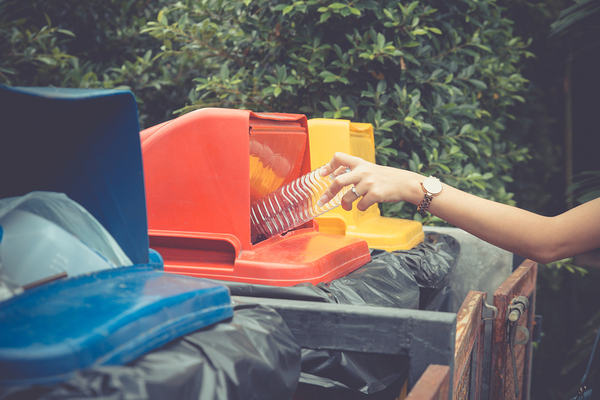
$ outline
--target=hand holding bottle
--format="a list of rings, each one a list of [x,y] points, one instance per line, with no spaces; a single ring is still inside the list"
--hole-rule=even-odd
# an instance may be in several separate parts
[[[350,168],[350,172],[337,176],[321,198],[319,202],[326,203],[345,187],[354,184],[354,189],[347,192],[342,198],[341,206],[346,210],[352,210],[352,203],[359,199],[356,207],[363,212],[374,203],[408,201],[414,204],[418,204],[422,197],[423,193],[420,188],[420,182],[423,177],[413,172],[374,164],[357,157],[337,152],[330,162],[322,167],[321,172],[322,176],[329,174],[342,166]]]

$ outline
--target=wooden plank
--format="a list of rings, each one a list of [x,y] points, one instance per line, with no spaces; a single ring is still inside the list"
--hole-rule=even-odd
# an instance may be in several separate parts
[[[457,325],[455,350],[454,391],[453,389],[454,399],[466,399],[479,400],[481,389],[483,346],[484,340],[483,304],[486,300],[487,296],[485,292],[470,291],[464,301],[457,314]]]
[[[531,339],[526,345],[515,345],[515,356],[517,368],[517,380],[519,387],[519,394],[515,394],[515,388],[510,346],[507,340],[507,316],[510,303],[516,296],[526,296],[529,300],[529,308],[518,321],[518,325],[526,327],[532,334],[535,311],[535,292],[537,277],[537,263],[530,260],[525,260],[494,293],[494,304],[498,309],[498,315],[492,325],[492,344],[491,365],[490,400],[529,400],[531,373],[532,345]]]
[[[407,395],[405,400],[445,400],[449,398],[450,367],[445,365],[439,365],[433,364],[428,366],[426,370],[410,392]]]

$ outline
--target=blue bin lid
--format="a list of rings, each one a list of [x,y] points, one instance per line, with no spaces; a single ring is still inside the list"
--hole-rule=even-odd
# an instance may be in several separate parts
[[[0,85],[0,118],[3,133],[0,139],[0,171],[5,178],[0,186],[0,198],[24,195],[34,190],[62,192],[85,208],[108,230],[134,264],[148,264],[148,239],[144,182],[137,107],[133,94],[126,90],[80,89],[21,87],[9,87]]]
[[[57,281],[31,289],[0,304],[0,386],[26,385],[52,383],[68,379],[75,370],[97,365],[122,365],[176,338],[231,317],[233,313],[228,288],[204,279],[166,273],[144,266],[135,266],[101,271],[93,274]]]

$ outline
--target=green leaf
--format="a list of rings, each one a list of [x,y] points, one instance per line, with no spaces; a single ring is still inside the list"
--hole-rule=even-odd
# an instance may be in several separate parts
[[[56,65],[57,63],[57,61],[49,57],[41,56],[42,57],[38,57],[37,60],[43,62],[44,64],[51,65]]]
[[[331,11],[329,10],[321,14],[320,18],[320,22],[322,23],[326,21],[331,15]]]
[[[185,27],[188,21],[188,14],[186,13],[184,13],[180,18],[177,24],[178,27],[181,28]]]
[[[416,164],[412,159],[408,161],[409,163],[409,169],[414,172],[417,172],[418,170],[418,164]]]
[[[408,42],[403,44],[402,48],[408,48],[420,46],[420,43],[416,41],[410,41]]]
[[[451,170],[448,166],[444,164],[438,164],[440,163],[436,164],[436,166],[437,166],[444,170],[445,173],[450,174],[452,172]]]
[[[223,82],[229,79],[229,69],[227,65],[228,64],[223,64],[220,70],[220,77]]]
[[[385,36],[383,34],[379,33],[377,35],[377,43],[379,48],[382,49],[384,47],[385,43]]]
[[[482,81],[477,79],[469,79],[468,81],[476,87],[481,90],[487,89],[487,85]]]
[[[59,29],[56,31],[73,37],[77,37],[76,36],[72,31],[65,29]]]
[[[435,80],[437,77],[441,76],[444,72],[444,70],[440,68],[437,68],[439,69],[434,70],[431,75],[429,79],[431,80]]]
[[[168,20],[164,12],[164,10],[162,10],[158,13],[157,20],[161,25],[168,25]]]
[[[493,52],[488,46],[480,44],[476,44],[476,46],[483,50],[484,50],[490,53],[494,53]]]
[[[473,143],[469,141],[465,141],[464,144],[468,147],[474,152],[477,154],[479,153],[479,150],[477,146]]]
[[[595,199],[599,197],[600,197],[600,190],[592,190],[581,196],[576,199],[580,203],[584,203]]]
[[[410,15],[415,9],[418,6],[419,2],[420,1],[414,1],[407,7],[406,11],[406,15]]]

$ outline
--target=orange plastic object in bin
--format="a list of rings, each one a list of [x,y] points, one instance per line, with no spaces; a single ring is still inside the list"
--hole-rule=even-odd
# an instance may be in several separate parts
[[[290,286],[303,282],[317,283],[330,281],[341,277],[370,261],[368,245],[363,239],[320,233],[314,220],[284,235],[277,235],[261,242],[253,241],[250,220],[250,203],[311,171],[306,116],[298,114],[258,113],[246,110],[207,108],[189,113],[141,132],[150,246],[163,256],[165,271],[214,279],[280,286]]]
[[[359,211],[355,205],[351,211],[343,210],[340,206],[316,218],[321,232],[333,233],[366,240],[369,247],[389,251],[410,249],[424,240],[424,234],[421,222],[405,219],[382,217],[378,205],[374,204],[365,211]],[[367,123],[356,123],[345,120],[323,119],[310,119],[308,123],[310,146],[310,156],[312,167],[316,168],[330,161],[336,151],[342,152],[363,158],[368,161],[375,163],[375,145],[372,125]]]

